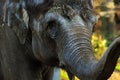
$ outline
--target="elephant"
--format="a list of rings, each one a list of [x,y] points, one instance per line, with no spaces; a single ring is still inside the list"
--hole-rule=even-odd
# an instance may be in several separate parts
[[[1,0],[0,3],[4,5],[0,5],[0,20],[1,18],[0,25],[0,75],[3,79],[4,80],[52,80],[53,73],[53,69],[55,66],[58,67],[62,68],[66,70],[70,79],[70,80],[74,80],[74,76],[77,76],[79,79],[84,80],[107,80],[111,75],[114,70],[116,64],[120,54],[120,49],[119,51],[120,43],[120,37],[116,38],[109,47],[108,49],[100,60],[100,61],[97,60],[94,55],[94,51],[92,47],[91,39],[93,31],[94,26],[97,21],[97,16],[93,8],[93,0]],[[24,19],[23,14],[24,11],[26,11],[26,15],[28,15],[29,19],[27,23],[26,23]],[[12,5],[10,4],[15,3]]]

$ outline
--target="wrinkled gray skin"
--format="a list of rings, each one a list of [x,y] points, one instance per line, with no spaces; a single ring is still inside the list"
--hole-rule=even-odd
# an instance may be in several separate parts
[[[46,3],[46,8],[37,13],[37,11],[36,6],[32,6],[32,9],[28,4],[24,4],[24,8],[27,12],[29,17],[28,27],[27,28],[22,17],[14,11],[10,13],[6,14],[7,15],[11,15],[11,13],[15,13],[13,15],[14,19],[17,19],[12,21],[16,21],[14,25],[13,22],[9,22],[12,18],[8,16],[6,18],[3,8],[4,5],[0,5],[0,11],[3,11],[0,15],[0,19],[2,19],[0,25],[0,68],[1,73],[0,75],[3,79],[4,80],[51,80],[51,78],[53,71],[53,67],[55,66],[60,67],[66,70],[67,71],[70,78],[70,80],[74,79],[74,75],[81,79],[82,80],[107,80],[111,75],[115,67],[118,57],[119,59],[120,51],[119,49],[120,45],[120,38],[115,39],[106,52],[99,62],[98,62],[94,56],[94,51],[92,47],[91,40],[92,33],[94,24],[95,24],[97,20],[96,15],[93,10],[92,3],[94,2],[91,0],[55,0],[53,6],[54,7],[48,7],[49,5],[50,4]],[[29,12],[34,8],[36,12]],[[3,22],[8,20],[7,24]],[[17,23],[22,24],[20,27]],[[15,16],[14,15],[17,14],[17,17]],[[26,0],[26,3],[27,3],[28,0]],[[39,0],[35,0],[38,1],[39,3]],[[44,4],[43,7],[41,8],[44,8]],[[18,13],[20,13],[19,10]],[[18,25],[18,27],[15,26]]]
[[[91,0],[56,0],[54,3],[53,7],[51,8],[45,16],[41,16],[36,18],[30,18],[30,22],[32,30],[32,43],[33,51],[37,59],[41,61],[46,64],[51,65],[55,65],[60,67],[64,69],[68,72],[69,78],[72,80],[74,79],[73,74],[82,80],[107,80],[111,75],[114,70],[118,57],[119,59],[120,51],[119,49],[120,45],[120,38],[115,39],[99,62],[94,56],[94,51],[92,47],[91,40],[92,33],[93,29],[93,27],[97,21],[97,18],[95,13],[94,13],[92,5],[93,1]],[[58,61],[59,59],[59,62],[55,62],[57,57]],[[50,63],[52,64],[48,64],[48,62]],[[58,63],[60,64],[55,64]]]

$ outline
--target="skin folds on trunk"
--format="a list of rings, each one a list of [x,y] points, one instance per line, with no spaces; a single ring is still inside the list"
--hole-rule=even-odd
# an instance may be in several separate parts
[[[61,40],[61,41],[65,41],[66,42],[63,42],[59,43],[63,45],[63,58],[64,62],[63,60],[64,63],[70,71],[82,80],[96,80],[94,79],[95,77],[93,76],[97,75],[96,76],[98,75],[96,73],[95,75],[94,69],[93,67],[96,62],[97,64],[97,61],[94,56],[92,47],[91,42],[91,33],[88,32],[90,31],[86,30],[88,29],[82,28],[80,26],[78,27],[72,28],[69,30],[65,32],[69,35],[63,35],[68,38],[66,39],[68,40],[63,39],[65,40]]]

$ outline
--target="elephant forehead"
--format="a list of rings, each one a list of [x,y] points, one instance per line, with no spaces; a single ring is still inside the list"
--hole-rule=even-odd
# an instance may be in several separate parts
[[[53,2],[58,3],[64,3],[68,4],[73,3],[80,3],[84,1],[88,1],[86,0],[56,0]]]
[[[78,7],[79,5],[79,9],[83,4],[82,3],[84,2],[82,2],[79,0],[80,1],[76,0],[61,0],[57,2],[55,0],[54,5],[62,6],[67,5],[74,7],[77,5]],[[76,6],[76,8],[77,8],[77,7]]]
[[[87,8],[87,5],[93,5],[93,0],[55,0],[54,3],[55,4],[60,4],[64,5],[62,4],[67,5],[75,6],[78,5],[80,7],[86,6]]]
[[[82,12],[84,12],[89,9],[92,8],[92,0],[55,0],[53,4],[53,7],[47,12],[54,12],[64,15],[66,15],[66,11],[69,9],[65,7],[68,6],[72,8],[74,11],[75,9],[75,13],[77,11],[81,13]],[[65,13],[64,14],[64,12],[65,12]]]
[[[71,7],[76,9],[80,9],[82,5],[81,2],[82,1],[74,0],[55,0],[53,6],[50,11],[52,10],[56,11],[54,10],[58,10],[55,12],[60,12],[60,9],[62,12],[63,8],[64,10],[66,5],[72,6]]]

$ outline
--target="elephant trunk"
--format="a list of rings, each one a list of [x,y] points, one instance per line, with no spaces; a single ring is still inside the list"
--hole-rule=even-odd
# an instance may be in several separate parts
[[[107,80],[109,78],[113,71],[116,65],[117,60],[119,57],[119,49],[117,48],[119,44],[114,46],[114,42],[104,55],[99,62],[94,55],[94,51],[92,47],[91,39],[92,35],[92,31],[90,30],[88,26],[83,25],[80,23],[78,22],[82,22],[80,18],[77,16],[72,22],[76,23],[72,25],[69,29],[63,30],[63,40],[61,37],[61,42],[58,44],[63,44],[61,45],[63,48],[63,52],[60,53],[63,53],[63,59],[62,59],[64,64],[66,65],[68,70],[74,74],[79,78],[82,80]],[[116,49],[116,54],[114,54],[114,52]],[[112,63],[112,67],[111,65]],[[81,26],[82,25],[82,28]]]

